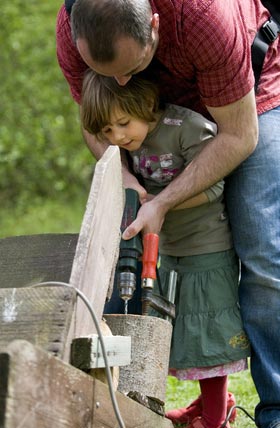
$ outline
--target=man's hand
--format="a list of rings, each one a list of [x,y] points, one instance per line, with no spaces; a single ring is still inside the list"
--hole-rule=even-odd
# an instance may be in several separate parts
[[[150,194],[146,194],[146,201],[143,203],[140,201],[142,205],[139,210],[137,216],[136,220],[123,232],[122,239],[130,239],[136,235],[141,231],[145,234],[149,232],[159,234],[163,223],[166,211],[159,205],[157,196]],[[205,193],[202,193],[194,197],[173,208],[173,210],[192,208],[209,202],[207,197]],[[127,186],[130,188],[132,186]],[[133,188],[137,190],[134,186]]]
[[[166,212],[161,206],[158,202],[157,197],[147,202],[143,203],[138,212],[136,220],[131,223],[129,227],[123,232],[122,237],[124,240],[130,239],[135,236],[141,231],[144,234],[151,232],[152,233],[159,234],[163,223]]]

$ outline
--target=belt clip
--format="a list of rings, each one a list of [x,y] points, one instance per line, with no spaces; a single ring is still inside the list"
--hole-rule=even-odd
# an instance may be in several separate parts
[[[276,40],[280,31],[275,21],[271,18],[263,24],[261,28],[261,32],[264,37],[266,42],[269,44],[270,44]]]

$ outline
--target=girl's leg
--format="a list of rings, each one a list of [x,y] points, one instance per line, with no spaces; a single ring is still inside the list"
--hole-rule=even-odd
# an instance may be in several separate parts
[[[216,428],[220,427],[225,420],[227,415],[227,400],[228,396],[227,391],[227,375],[218,377],[203,379],[199,381],[200,385],[202,400],[202,422],[205,428]]]
[[[186,407],[174,409],[170,410],[166,412],[165,416],[171,420],[175,423],[179,424],[180,423],[186,423],[190,424],[195,418],[202,416],[202,399],[201,394],[199,397]],[[236,405],[235,397],[232,393],[228,392],[227,395],[227,408],[226,413],[228,414],[231,408]],[[234,422],[237,416],[237,412],[235,408],[231,413],[230,417],[229,422]]]

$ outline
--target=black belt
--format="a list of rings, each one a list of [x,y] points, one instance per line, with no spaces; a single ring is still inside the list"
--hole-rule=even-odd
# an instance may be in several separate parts
[[[265,22],[260,29],[256,35],[253,43],[251,47],[251,51],[252,63],[253,68],[255,77],[255,88],[257,91],[257,88],[262,69],[265,56],[270,45],[272,43],[276,40],[279,35],[280,31],[280,24],[270,16],[270,19]]]

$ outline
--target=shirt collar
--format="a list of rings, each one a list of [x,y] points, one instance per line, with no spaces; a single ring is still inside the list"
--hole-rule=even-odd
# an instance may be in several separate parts
[[[172,43],[175,44],[180,45],[180,28],[177,27],[181,24],[176,22],[176,15],[181,17],[183,6],[183,2],[176,0],[149,0],[152,10],[153,14],[158,12],[159,18],[159,44],[158,49],[161,49],[168,44]]]

